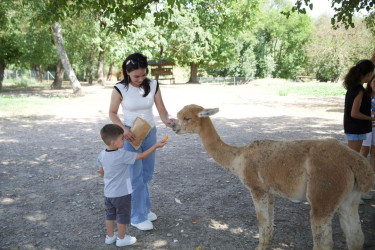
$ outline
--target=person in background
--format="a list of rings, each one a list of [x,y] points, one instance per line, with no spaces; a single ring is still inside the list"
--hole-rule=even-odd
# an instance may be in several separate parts
[[[99,172],[104,179],[104,190],[106,213],[106,223],[107,233],[105,241],[106,244],[111,244],[115,242],[117,247],[126,246],[134,244],[136,242],[136,238],[126,234],[126,225],[130,223],[131,207],[131,198],[132,188],[129,171],[129,166],[134,164],[138,160],[146,159],[148,157],[158,148],[162,147],[167,143],[163,141],[158,142],[143,153],[139,153],[122,150],[125,141],[124,136],[124,130],[119,126],[115,124],[107,124],[100,130],[101,138],[107,146],[107,149],[101,151],[98,157]],[[116,219],[118,232],[114,233],[114,225]]]
[[[160,88],[158,82],[147,77],[148,71],[148,65],[147,58],[139,53],[135,53],[128,56],[122,64],[124,79],[115,85],[112,92],[109,111],[109,116],[112,122],[120,126],[124,129],[125,142],[124,149],[129,151],[144,152],[156,143],[156,128],[152,108],[155,104],[161,120],[167,127],[171,127],[175,120],[170,118],[164,105]],[[151,202],[148,189],[148,184],[151,180],[153,176],[155,160],[155,152],[149,157],[141,161],[136,161],[135,166],[130,169],[131,182],[133,187],[131,224],[140,230],[149,230],[153,229],[152,221],[157,219],[156,214],[151,211]],[[137,116],[145,120],[151,125],[152,129],[143,141],[140,148],[136,151],[128,141],[132,142],[136,139],[130,129]],[[124,117],[124,122],[121,121],[118,115],[118,109],[121,104]]]
[[[347,91],[345,97],[344,120],[344,131],[348,140],[348,146],[359,153],[364,139],[366,139],[366,134],[372,131],[372,121],[375,121],[375,117],[371,117],[371,98],[365,90],[363,84],[371,79],[374,71],[374,63],[370,60],[360,60],[356,65],[350,68],[346,76],[345,76],[343,84]]]
[[[373,121],[372,126],[372,130],[371,132],[366,134],[366,139],[363,141],[362,146],[360,152],[363,156],[367,158],[367,157],[370,152],[370,163],[372,167],[374,172],[375,172],[375,131],[374,126],[375,128],[375,124]],[[371,97],[371,116],[374,117],[375,115],[375,75],[373,75],[369,82],[368,82],[366,87],[366,91]],[[367,195],[362,195],[362,199],[370,199],[372,198],[371,194],[365,194]]]

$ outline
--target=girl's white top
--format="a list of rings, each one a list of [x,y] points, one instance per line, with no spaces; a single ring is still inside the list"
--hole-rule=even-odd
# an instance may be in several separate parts
[[[152,109],[154,102],[154,97],[156,92],[157,86],[157,81],[153,80],[150,80],[150,90],[149,94],[145,97],[143,97],[145,91],[141,88],[133,87],[130,82],[127,89],[124,84],[118,83],[114,86],[121,92],[122,98],[121,105],[123,110],[124,118],[124,125],[131,127],[137,116],[145,120],[153,127],[155,126],[154,118]]]

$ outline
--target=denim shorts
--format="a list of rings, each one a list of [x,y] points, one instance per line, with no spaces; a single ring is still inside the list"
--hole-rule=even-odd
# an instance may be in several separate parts
[[[362,141],[366,139],[366,134],[346,134],[348,141]]]

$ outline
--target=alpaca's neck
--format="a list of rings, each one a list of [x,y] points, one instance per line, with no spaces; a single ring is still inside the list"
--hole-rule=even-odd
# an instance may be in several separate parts
[[[202,119],[201,129],[199,134],[201,138],[203,144],[206,150],[213,158],[216,162],[226,169],[232,172],[235,171],[233,164],[232,164],[237,155],[238,156],[240,152],[240,148],[228,145],[221,139],[211,121],[210,118],[207,117]]]

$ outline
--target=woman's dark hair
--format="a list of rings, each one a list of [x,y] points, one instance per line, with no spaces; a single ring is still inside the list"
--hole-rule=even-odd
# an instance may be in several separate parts
[[[129,55],[125,60],[122,65],[122,69],[124,77],[124,78],[120,83],[124,84],[127,89],[128,89],[130,81],[130,77],[127,73],[141,68],[142,69],[146,69],[146,73],[147,75],[149,71],[148,69],[148,65],[147,58],[143,55],[140,53],[135,53],[130,55]],[[140,87],[144,90],[144,94],[143,97],[145,97],[149,94],[150,90],[150,79],[146,78],[142,83]]]
[[[343,84],[346,89],[349,90],[359,84],[362,78],[363,77],[367,74],[371,72],[373,72],[375,67],[373,62],[369,60],[360,60],[357,64],[349,69],[349,71],[345,77],[344,80]]]
[[[371,95],[372,91],[373,91],[371,86],[371,82],[375,79],[375,73],[368,82],[366,86],[366,89],[365,89],[368,94]],[[374,90],[375,92],[375,89]]]

